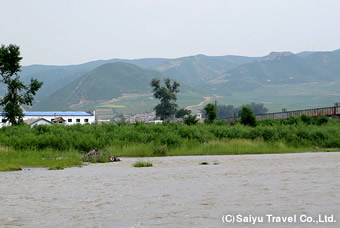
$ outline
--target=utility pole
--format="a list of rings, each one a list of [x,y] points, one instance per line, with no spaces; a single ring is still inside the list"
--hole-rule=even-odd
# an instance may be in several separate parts
[[[218,114],[217,109],[217,100],[215,98],[215,108],[217,116],[217,120],[218,119],[218,115],[217,112]]]

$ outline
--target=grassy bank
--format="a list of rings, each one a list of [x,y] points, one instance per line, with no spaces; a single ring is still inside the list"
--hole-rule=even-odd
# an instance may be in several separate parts
[[[65,126],[55,125],[32,128],[25,126],[4,127],[0,129],[0,170],[14,170],[24,166],[41,166],[59,169],[65,167],[82,165],[81,157],[95,147],[114,156],[145,157],[162,156],[211,155],[246,154],[283,153],[301,152],[317,150],[321,151],[326,150],[321,148],[332,148],[336,151],[340,146],[340,121],[333,119],[325,121],[304,120],[300,118],[293,118],[288,120],[271,120],[260,122],[257,127],[249,127],[238,124],[231,126],[223,122],[218,122],[210,125],[204,124],[198,124],[193,126],[171,123],[166,123],[159,125],[147,125],[142,123],[130,124],[81,125]]]
[[[236,139],[231,139],[229,140],[220,140],[207,142],[202,144],[192,143],[188,143],[175,147],[159,146],[152,144],[137,144],[125,146],[112,146],[104,149],[110,154],[114,156],[125,157],[143,157],[166,156],[181,156],[204,155],[232,155],[255,154],[293,153],[309,151],[318,151],[311,147],[296,147],[288,146],[281,142],[266,142],[262,140]]]
[[[19,170],[23,167],[46,167],[52,170],[62,169],[67,167],[82,166],[81,155],[78,151],[64,151],[44,150],[40,151],[34,150],[16,150],[5,148],[0,148],[0,171],[14,171]]]
[[[231,139],[233,140],[221,141],[214,141],[203,144],[186,144],[176,147],[157,146],[153,144],[136,144],[119,147],[113,146],[105,148],[104,151],[113,156],[126,157],[144,157],[167,156],[180,156],[203,155],[235,155],[281,153],[292,153],[310,151],[316,151],[315,149],[308,147],[289,147],[282,143],[270,143],[262,141],[258,141],[242,139]],[[19,170],[23,167],[46,167],[52,170],[63,169],[67,167],[80,166],[83,164],[82,159],[83,153],[75,151],[39,150],[15,150],[6,148],[2,148],[0,155],[0,171],[12,171]]]

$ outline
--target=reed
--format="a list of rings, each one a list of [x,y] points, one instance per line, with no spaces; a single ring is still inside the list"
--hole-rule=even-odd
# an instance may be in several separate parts
[[[151,167],[154,165],[151,163],[152,162],[139,160],[137,161],[133,164],[133,167],[141,168],[142,167]]]
[[[67,167],[80,166],[82,165],[81,158],[81,154],[76,151],[64,151],[44,150],[40,151],[32,150],[25,150],[23,151],[10,149],[5,152],[0,152],[0,171],[21,170],[21,167],[46,167],[50,169],[62,169]]]

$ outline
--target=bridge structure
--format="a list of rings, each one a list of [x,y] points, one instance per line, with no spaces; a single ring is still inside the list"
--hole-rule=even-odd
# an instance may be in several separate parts
[[[333,107],[327,107],[311,109],[298,110],[290,111],[286,111],[284,108],[282,112],[268,113],[263,114],[255,115],[257,120],[260,121],[268,119],[287,119],[291,117],[297,117],[303,115],[314,117],[321,116],[326,116],[334,118],[340,118],[340,103],[335,103]],[[238,117],[235,118],[227,118],[225,119],[229,122],[236,122],[234,121],[241,119]]]

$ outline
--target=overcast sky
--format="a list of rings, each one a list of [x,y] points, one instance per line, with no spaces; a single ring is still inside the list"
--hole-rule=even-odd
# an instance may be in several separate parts
[[[223,55],[230,55],[263,56],[272,51],[291,51],[295,53],[302,51],[328,51],[340,48],[340,0],[334,0],[60,0],[56,1],[48,0],[0,0],[0,43],[7,45],[11,43],[19,45],[23,58],[22,65],[39,64],[64,65],[77,64],[100,59],[123,58],[130,59],[152,57],[160,57],[173,58],[201,54],[218,56]]]

